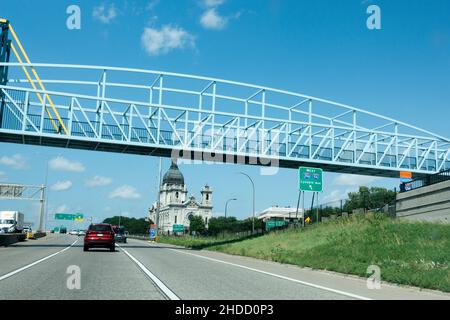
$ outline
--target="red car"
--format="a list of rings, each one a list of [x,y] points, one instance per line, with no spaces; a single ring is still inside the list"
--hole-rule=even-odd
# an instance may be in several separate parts
[[[111,252],[115,252],[115,234],[111,225],[102,223],[103,224],[91,224],[88,229],[85,236],[84,241],[84,251],[88,251],[90,248],[99,247],[105,248],[109,248]]]

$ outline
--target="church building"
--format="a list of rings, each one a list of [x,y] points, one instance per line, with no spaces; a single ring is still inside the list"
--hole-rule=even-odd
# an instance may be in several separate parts
[[[193,195],[188,197],[188,192],[185,183],[183,174],[180,171],[176,163],[172,162],[170,168],[164,175],[160,192],[160,202],[159,231],[167,233],[168,230],[171,234],[173,230],[173,225],[184,225],[185,230],[189,230],[190,222],[193,216],[201,216],[208,227],[208,222],[212,216],[212,189],[206,184],[201,191],[201,198],[199,203]],[[157,201],[149,208],[148,218],[156,223]]]

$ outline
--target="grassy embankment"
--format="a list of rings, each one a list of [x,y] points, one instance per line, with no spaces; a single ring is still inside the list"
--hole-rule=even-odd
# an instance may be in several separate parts
[[[213,250],[236,255],[241,255],[318,269],[322,269],[367,277],[366,271],[369,265],[376,265],[380,267],[382,280],[390,282],[427,288],[450,292],[450,225],[446,225],[426,223],[412,223],[395,220],[377,215],[371,216],[338,220],[307,228],[303,230],[294,229],[275,232],[262,236],[243,240],[235,239],[194,238],[190,237],[182,238],[163,237],[159,241],[193,248]]]

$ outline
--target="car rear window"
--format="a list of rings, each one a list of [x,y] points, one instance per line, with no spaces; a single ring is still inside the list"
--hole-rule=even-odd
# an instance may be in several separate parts
[[[89,227],[89,230],[94,231],[111,231],[111,227],[107,225],[93,225]]]

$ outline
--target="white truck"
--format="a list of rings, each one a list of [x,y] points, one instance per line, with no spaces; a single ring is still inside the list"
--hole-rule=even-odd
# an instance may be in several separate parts
[[[23,213],[22,213],[18,211],[0,211],[0,233],[22,233],[23,229],[24,217]]]

